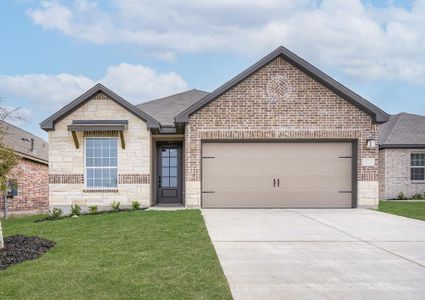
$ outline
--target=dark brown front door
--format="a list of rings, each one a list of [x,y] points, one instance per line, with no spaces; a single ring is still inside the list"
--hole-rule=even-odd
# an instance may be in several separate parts
[[[159,144],[158,147],[158,191],[158,203],[181,203],[182,170],[181,161],[181,145],[177,144]]]

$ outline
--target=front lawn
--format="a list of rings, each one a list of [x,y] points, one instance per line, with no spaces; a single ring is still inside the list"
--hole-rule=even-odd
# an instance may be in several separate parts
[[[0,272],[0,299],[230,299],[231,295],[228,286],[199,210],[185,210],[183,211],[141,211],[104,214],[35,223],[36,217],[15,218],[2,222],[5,236],[17,234],[34,235],[55,241],[57,245],[39,259],[18,264]]]
[[[425,202],[398,202],[384,201],[380,201],[378,210],[384,212],[393,214],[403,216],[414,219],[425,220]]]

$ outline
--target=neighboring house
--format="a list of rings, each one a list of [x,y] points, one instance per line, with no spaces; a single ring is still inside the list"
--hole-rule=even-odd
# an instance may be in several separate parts
[[[388,121],[389,116],[384,112],[283,47],[280,47],[211,93],[193,90],[134,106],[102,85],[98,84],[41,123],[41,128],[48,131],[50,153],[49,176],[49,200],[51,206],[67,208],[74,203],[84,206],[96,205],[109,208],[112,201],[119,201],[125,206],[137,200],[145,207],[163,203],[182,204],[186,207],[337,207],[377,206],[379,200],[378,165],[379,150],[376,145],[379,124]]]
[[[48,143],[42,139],[32,134],[4,121],[0,121],[0,129],[3,139],[3,143],[14,151],[19,158],[19,163],[10,173],[10,180],[17,180],[17,187],[18,195],[8,199],[8,206],[10,214],[29,214],[46,212],[48,208]],[[0,212],[4,209],[3,197],[0,198]]]
[[[381,199],[396,199],[401,191],[405,196],[410,197],[417,193],[425,193],[425,116],[403,113],[395,115],[391,116],[389,122],[380,125],[380,195]]]

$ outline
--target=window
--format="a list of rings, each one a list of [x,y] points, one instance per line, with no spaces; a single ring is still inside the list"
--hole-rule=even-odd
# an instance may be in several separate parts
[[[411,154],[411,180],[416,181],[425,181],[425,153],[413,153],[415,154]]]
[[[87,188],[117,188],[117,138],[86,138],[86,180]]]
[[[178,157],[176,148],[165,148],[167,149],[162,149],[161,160],[162,158],[162,167],[161,174],[162,176],[161,187],[177,187],[178,174],[177,173],[177,161]]]
[[[8,179],[7,184],[7,196],[10,197],[14,197],[18,196],[18,183],[17,179]]]

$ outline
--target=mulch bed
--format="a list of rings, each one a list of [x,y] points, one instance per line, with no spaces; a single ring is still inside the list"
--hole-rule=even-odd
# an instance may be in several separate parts
[[[55,242],[38,237],[34,236],[32,237],[28,237],[21,235],[17,235],[4,238],[5,246],[0,252],[0,270],[3,270],[10,266],[24,261],[29,260],[37,259],[55,245]]]

